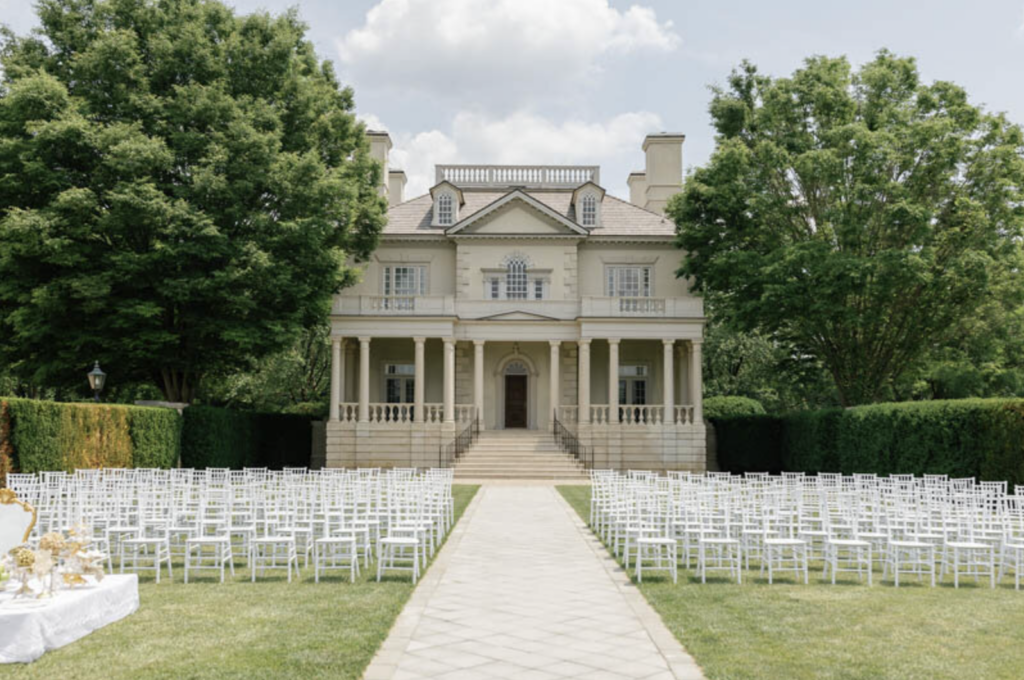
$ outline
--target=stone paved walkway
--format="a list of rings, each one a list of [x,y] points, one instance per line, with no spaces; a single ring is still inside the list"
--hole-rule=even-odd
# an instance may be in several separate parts
[[[513,678],[518,680],[567,678],[668,680],[703,678],[701,672],[636,589],[552,486],[500,486],[483,486],[394,626],[393,630],[366,673],[366,680],[437,678],[466,679]]]

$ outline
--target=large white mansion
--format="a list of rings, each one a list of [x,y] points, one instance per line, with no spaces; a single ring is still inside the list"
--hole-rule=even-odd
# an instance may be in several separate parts
[[[602,188],[598,166],[513,166],[439,165],[429,194],[404,201],[405,174],[387,169],[391,141],[386,133],[369,133],[373,153],[384,166],[390,209],[378,250],[362,267],[362,282],[336,295],[331,315],[333,371],[326,454],[328,466],[436,465],[441,447],[476,418],[482,429],[551,429],[554,416],[592,448],[597,467],[704,470],[705,432],[701,402],[701,341],[705,322],[701,300],[691,295],[686,281],[675,277],[682,256],[674,246],[674,224],[662,215],[668,198],[681,189],[683,135],[658,133],[643,140],[647,168],[629,176],[630,203],[611,196]]]

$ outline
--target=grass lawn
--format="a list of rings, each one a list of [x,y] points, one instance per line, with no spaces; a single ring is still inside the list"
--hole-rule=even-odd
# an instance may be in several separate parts
[[[155,584],[150,575],[140,578],[141,606],[137,613],[61,649],[50,652],[33,664],[0,666],[0,678],[22,679],[35,678],[115,679],[144,678],[359,678],[385,637],[414,589],[407,574],[387,577],[378,585],[373,564],[354,585],[336,571],[314,584],[312,565],[303,571],[301,580],[288,584],[284,572],[268,572],[266,578],[251,584],[243,561],[234,581],[220,585],[219,578],[197,578],[187,586],[182,583],[183,572],[175,565],[175,582]],[[462,485],[453,487],[456,515],[460,517],[479,487]]]
[[[949,584],[934,588],[902,585],[897,591],[889,582],[868,587],[853,580],[835,586],[820,582],[820,567],[809,585],[779,582],[771,586],[755,571],[744,573],[744,585],[717,578],[702,585],[692,571],[680,570],[678,586],[660,575],[647,577],[639,589],[711,680],[738,679],[842,679],[917,678],[962,680],[1024,677],[1024,591],[1014,592],[1011,583],[997,588],[975,587],[973,580],[957,591]],[[586,521],[589,516],[589,486],[559,487],[559,491]]]

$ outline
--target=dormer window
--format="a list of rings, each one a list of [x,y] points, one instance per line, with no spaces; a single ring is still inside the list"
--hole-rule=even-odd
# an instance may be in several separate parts
[[[575,220],[580,226],[589,229],[599,228],[601,224],[601,206],[606,191],[593,182],[587,182],[579,187],[573,192],[572,201],[575,211]]]
[[[459,214],[460,208],[464,203],[463,194],[459,188],[447,181],[443,181],[429,190],[433,201],[433,209],[432,226],[448,228],[456,224],[460,219]]]
[[[454,198],[451,193],[444,192],[438,197],[437,206],[437,224],[444,226],[449,226],[454,224]]]
[[[594,194],[588,193],[581,199],[581,226],[590,227],[596,226],[597,222],[597,199]]]

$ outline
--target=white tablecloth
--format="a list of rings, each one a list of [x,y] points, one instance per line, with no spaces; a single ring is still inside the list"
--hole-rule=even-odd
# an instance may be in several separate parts
[[[56,597],[46,600],[20,598],[14,601],[11,590],[0,594],[0,663],[32,662],[42,656],[45,652],[62,647],[135,612],[139,608],[138,580],[136,574],[107,576],[100,584],[83,586],[70,590],[61,590]]]

